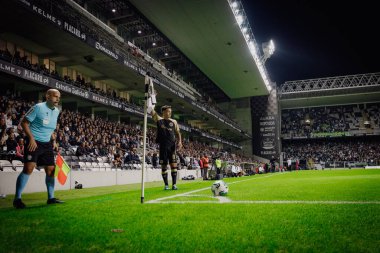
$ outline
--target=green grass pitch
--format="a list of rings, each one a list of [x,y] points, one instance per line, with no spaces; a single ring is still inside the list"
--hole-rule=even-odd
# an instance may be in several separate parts
[[[139,184],[64,191],[57,191],[55,196],[67,202],[61,205],[46,206],[46,192],[22,195],[27,206],[26,210],[17,210],[12,207],[13,196],[9,195],[4,199],[0,199],[0,252],[249,252],[380,252],[380,170],[327,170],[323,171],[304,171],[258,175],[245,177],[224,179],[229,187],[228,197],[217,198],[213,197],[210,188],[213,181],[178,181],[178,191],[164,191],[161,182],[145,183],[145,204],[140,203],[141,188]]]

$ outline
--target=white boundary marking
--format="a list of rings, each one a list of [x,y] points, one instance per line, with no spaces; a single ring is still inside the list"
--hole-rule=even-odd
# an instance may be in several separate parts
[[[169,196],[152,200],[145,202],[148,204],[186,204],[190,203],[199,204],[256,204],[354,204],[358,205],[369,204],[376,204],[374,205],[380,204],[380,201],[323,201],[301,200],[268,200],[246,201],[234,201],[224,196],[215,196],[203,194],[193,194],[201,191],[210,190],[210,187],[206,187],[188,192]],[[167,201],[167,200],[179,197],[208,197],[213,199],[217,199],[218,201],[213,200],[213,201],[209,200],[199,201]],[[244,180],[237,181],[229,183],[228,184],[240,183],[241,182],[269,177],[276,175],[282,175],[277,173],[257,178],[252,178]]]
[[[223,199],[223,200],[219,199],[219,202],[211,201],[169,201],[151,202],[149,203],[164,204],[186,204],[190,203],[201,204],[335,204],[353,204],[357,205],[370,204],[376,204],[374,205],[380,204],[380,201],[307,201],[297,200],[293,201],[279,200],[268,201],[270,200],[256,201],[234,201],[227,199],[226,197],[227,201]],[[220,198],[222,197],[217,197]]]
[[[164,200],[176,198],[186,196],[184,197],[190,196],[194,193],[202,191],[210,190],[210,187],[205,187],[207,188],[203,188],[196,190],[187,192],[173,195],[171,196],[155,199],[150,200],[144,203],[150,204],[157,203],[163,203]],[[271,177],[278,174],[271,174],[271,175],[247,179],[233,182],[227,184],[233,184],[247,181],[255,179],[265,178],[267,177]],[[211,198],[216,198],[210,195],[206,195]],[[200,203],[205,201],[196,201],[194,203],[200,202],[198,203]],[[184,203],[190,203],[185,201],[184,201]],[[170,201],[170,203],[175,203],[171,201]],[[226,202],[224,199],[222,201]],[[219,201],[221,201],[220,199],[219,197]],[[213,202],[214,204],[214,201],[210,201]]]

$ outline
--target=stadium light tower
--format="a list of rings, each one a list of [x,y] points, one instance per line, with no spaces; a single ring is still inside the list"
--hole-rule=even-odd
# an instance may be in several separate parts
[[[266,60],[270,58],[273,54],[275,50],[275,46],[273,40],[269,40],[271,41],[262,44],[262,48],[264,55],[263,55],[261,60],[264,65],[266,61]]]
[[[270,79],[264,64],[267,59],[273,54],[274,50],[274,45],[273,41],[268,42],[270,46],[268,49],[264,49],[264,55],[262,56],[260,52],[259,47],[255,39],[247,17],[244,10],[241,0],[227,0],[230,6],[232,12],[238,25],[241,32],[246,42],[252,56],[257,66],[268,92],[271,92],[272,88]]]

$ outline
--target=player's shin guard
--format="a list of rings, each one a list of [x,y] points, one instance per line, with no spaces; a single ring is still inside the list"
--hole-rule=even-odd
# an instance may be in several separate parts
[[[176,185],[177,177],[177,168],[173,168],[172,170],[171,168],[171,173],[172,181],[173,185]]]
[[[168,173],[166,168],[164,169],[162,169],[162,177],[164,181],[165,185],[168,185]]]

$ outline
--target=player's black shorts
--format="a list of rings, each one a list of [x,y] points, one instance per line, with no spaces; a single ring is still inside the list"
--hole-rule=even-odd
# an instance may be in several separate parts
[[[25,163],[29,162],[33,162],[37,164],[37,166],[55,166],[54,154],[53,150],[53,146],[51,142],[42,142],[36,141],[37,145],[36,151],[30,152],[28,149],[29,142],[30,141],[26,140],[24,152],[24,161]]]
[[[175,163],[177,163],[177,159],[176,152],[175,153],[176,146],[175,145],[171,145],[169,146],[160,144],[159,161],[160,164],[163,165],[167,165],[169,161],[170,164]]]

